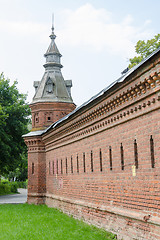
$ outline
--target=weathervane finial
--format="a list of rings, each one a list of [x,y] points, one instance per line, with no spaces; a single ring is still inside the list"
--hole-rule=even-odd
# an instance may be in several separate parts
[[[52,12],[52,29],[51,27],[52,32],[50,36],[50,37],[53,41],[56,37],[56,35],[54,33],[54,14]]]
[[[54,13],[52,13],[52,27],[51,30],[52,28],[52,33],[54,33]]]

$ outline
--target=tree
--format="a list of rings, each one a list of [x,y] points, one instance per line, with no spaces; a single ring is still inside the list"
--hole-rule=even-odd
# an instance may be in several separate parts
[[[17,82],[15,81],[10,87],[10,80],[4,78],[2,73],[0,76],[0,175],[7,174],[11,171],[15,171],[15,169],[19,167],[22,160],[22,155],[26,154],[27,149],[23,139],[22,135],[28,132],[27,126],[28,126],[30,111],[29,107],[26,103],[26,94],[20,94],[16,86]]]
[[[135,48],[135,50],[138,55],[139,56],[132,57],[134,58],[129,59],[130,63],[128,67],[131,68],[136,65],[153,52],[159,47],[160,47],[160,34],[156,34],[158,35],[155,35],[153,39],[147,40],[146,42],[143,40],[139,40],[136,45]]]
[[[6,178],[10,181],[25,181],[27,179],[28,173],[28,168],[27,153],[26,154],[24,153],[22,154],[21,155],[21,160],[18,166],[14,171],[10,171],[9,174],[6,174],[5,177]]]

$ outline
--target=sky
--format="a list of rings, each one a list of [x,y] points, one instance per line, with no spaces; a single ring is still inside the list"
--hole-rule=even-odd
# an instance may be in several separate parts
[[[63,66],[62,73],[65,80],[71,79],[73,84],[72,91],[72,96],[75,103],[78,106],[89,99],[121,76],[121,72],[129,65],[129,58],[135,57],[135,46],[138,40],[145,40],[153,38],[155,34],[160,33],[159,24],[159,17],[160,1],[158,0],[93,0],[0,0],[0,72],[3,72],[5,77],[10,79],[11,85],[15,80],[19,82],[17,86],[20,92],[28,94],[27,100],[30,104],[34,95],[33,81],[40,81],[44,73],[44,69],[43,65],[45,61],[44,55],[50,43],[50,38],[52,22],[52,13],[54,13],[54,25],[56,37],[56,44],[59,50],[62,55],[61,62]]]

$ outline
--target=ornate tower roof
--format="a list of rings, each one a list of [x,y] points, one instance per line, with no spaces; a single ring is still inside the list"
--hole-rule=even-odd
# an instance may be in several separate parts
[[[71,80],[67,80],[65,81],[63,77],[61,72],[61,68],[63,67],[61,64],[61,55],[57,47],[55,42],[56,36],[54,33],[54,28],[52,25],[52,31],[50,36],[51,42],[44,56],[46,59],[46,63],[44,64],[45,72],[43,76],[41,81],[36,81],[34,82],[35,92],[32,103],[31,104],[39,102],[60,102],[73,103],[70,90],[72,86],[72,82]]]
[[[50,54],[56,54],[60,55],[61,58],[61,55],[55,43],[56,34],[55,36],[54,31],[54,27],[52,26],[51,30],[52,28],[52,32],[50,36],[51,40],[51,42],[45,55],[46,56]]]
[[[35,90],[35,94],[31,103],[30,106],[32,114],[32,131],[36,131],[44,129],[74,110],[76,106],[73,102],[71,95],[72,80],[64,80],[61,71],[62,66],[61,63],[61,55],[57,47],[55,42],[56,36],[54,33],[54,28],[52,25],[52,31],[50,36],[51,42],[44,56],[46,58],[46,62],[44,65],[45,71],[41,81],[35,81],[34,84]]]

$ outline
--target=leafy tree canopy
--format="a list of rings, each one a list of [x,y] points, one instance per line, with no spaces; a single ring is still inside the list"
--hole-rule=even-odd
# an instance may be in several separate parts
[[[13,85],[10,85],[10,80],[4,78],[3,74],[0,74],[0,175],[9,173],[10,171],[14,171],[19,165],[22,159],[21,157],[26,151],[26,147],[22,137],[22,135],[28,132],[27,126],[30,120],[29,118],[30,112],[29,106],[26,103],[26,94],[20,94],[16,86],[17,82],[15,81]]]
[[[136,45],[135,48],[135,50],[137,54],[138,55],[134,57],[130,59],[129,58],[130,63],[128,67],[131,68],[136,65],[153,52],[159,47],[160,47],[160,34],[156,34],[158,35],[155,35],[153,39],[147,40],[146,42],[143,40],[139,40]]]

